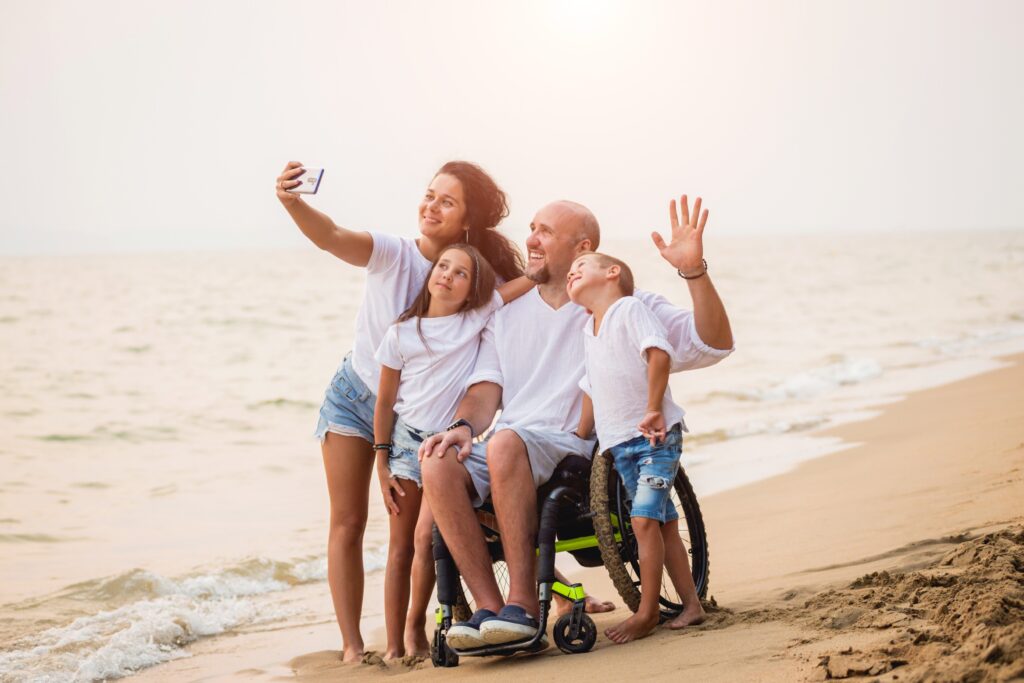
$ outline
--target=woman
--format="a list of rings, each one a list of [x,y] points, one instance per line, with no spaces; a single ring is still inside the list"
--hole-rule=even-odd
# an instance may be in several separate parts
[[[373,357],[387,329],[414,300],[433,263],[445,247],[463,241],[478,248],[501,279],[510,280],[523,274],[523,258],[514,244],[495,229],[509,213],[505,194],[482,168],[469,162],[453,161],[444,165],[432,179],[419,206],[419,239],[399,238],[381,233],[355,232],[336,225],[331,218],[308,205],[300,195],[287,191],[301,184],[302,164],[290,161],[277,179],[276,194],[299,228],[315,245],[351,265],[367,268],[367,285],[356,321],[355,342],[327,389],[316,432],[321,441],[331,507],[328,547],[328,581],[343,642],[343,661],[360,661],[364,646],[359,627],[364,585],[362,542],[368,511],[369,485],[374,466],[373,441],[373,412],[376,398],[370,388],[379,385],[380,367]],[[421,653],[426,647],[422,609],[418,618],[412,612],[420,606],[411,604],[407,627],[406,650]],[[417,545],[429,542],[429,530],[417,529]],[[414,580],[433,582],[433,576],[414,576]]]

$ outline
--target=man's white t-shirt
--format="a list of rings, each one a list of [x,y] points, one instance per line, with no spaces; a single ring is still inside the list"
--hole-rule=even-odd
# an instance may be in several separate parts
[[[353,368],[369,389],[376,394],[379,385],[380,367],[375,358],[375,353],[389,327],[412,304],[425,282],[433,264],[421,254],[414,239],[398,237],[372,231],[373,247],[370,259],[366,266],[367,276],[362,304],[357,315],[352,357]]]
[[[579,385],[592,398],[598,439],[603,449],[611,448],[642,434],[636,426],[645,417],[648,399],[647,350],[654,348],[661,349],[671,357],[674,352],[666,331],[649,307],[633,296],[624,296],[612,304],[606,312],[597,335],[593,330],[593,316],[589,317],[583,328],[586,373]],[[685,412],[672,400],[671,390],[666,387],[661,407],[667,429],[682,421]]]
[[[571,432],[577,427],[582,405],[582,396],[577,385],[583,374],[583,342],[580,330],[587,317],[586,310],[569,302],[556,309],[548,305],[536,287],[496,312],[482,342],[476,369],[467,384],[489,381],[502,385],[502,410],[494,431],[514,427],[543,431]]]
[[[538,287],[497,311],[483,335],[475,371],[466,383],[492,382],[502,386],[503,409],[494,431],[510,427],[567,432],[577,429],[582,406],[582,394],[579,383],[585,373],[585,355],[582,328],[590,317],[584,308],[570,302],[554,310],[541,298]],[[677,308],[661,295],[637,290],[633,296],[647,306],[666,329],[672,357],[671,372],[710,366],[729,355],[732,351],[711,348],[699,338],[691,311]],[[642,407],[646,408],[646,393]]]
[[[487,305],[475,310],[442,317],[419,319],[419,331],[416,318],[393,324],[388,329],[376,353],[377,362],[402,372],[394,410],[406,424],[421,430],[434,432],[443,430],[453,420],[456,409],[466,390],[466,382],[473,371],[480,343],[481,334],[494,312],[503,306],[502,296],[496,291],[493,298]]]

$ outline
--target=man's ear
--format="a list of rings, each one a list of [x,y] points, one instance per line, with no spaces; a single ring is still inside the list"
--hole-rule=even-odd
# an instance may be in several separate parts
[[[593,251],[591,240],[587,238],[577,243],[575,250],[575,254],[578,255],[582,253]]]

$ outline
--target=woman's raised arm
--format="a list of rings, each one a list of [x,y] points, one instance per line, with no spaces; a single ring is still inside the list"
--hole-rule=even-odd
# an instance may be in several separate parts
[[[336,225],[330,217],[307,204],[300,195],[286,191],[302,183],[296,179],[304,170],[300,162],[290,161],[278,177],[275,185],[277,197],[303,233],[318,247],[354,266],[364,267],[368,264],[373,248],[373,241],[370,233],[352,231]]]

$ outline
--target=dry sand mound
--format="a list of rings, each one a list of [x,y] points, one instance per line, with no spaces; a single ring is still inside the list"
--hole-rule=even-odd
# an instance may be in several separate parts
[[[1024,679],[1024,527],[1017,526],[959,544],[930,569],[906,573],[872,573],[855,580],[848,588],[821,592],[798,609],[762,614],[766,621],[778,616],[827,630],[845,631],[884,630],[887,638],[876,644],[858,639],[860,650],[852,646],[825,654],[821,662],[820,677],[834,679],[867,676],[886,681],[1003,681]]]

